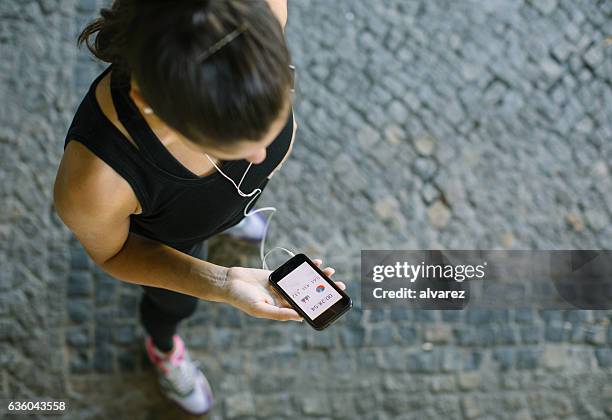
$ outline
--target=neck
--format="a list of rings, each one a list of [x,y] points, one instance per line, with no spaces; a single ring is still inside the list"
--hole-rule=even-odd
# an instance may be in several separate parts
[[[167,145],[175,143],[180,142],[180,140],[174,131],[172,130],[164,123],[154,114],[145,114],[140,106],[139,109],[145,120],[151,129],[163,144]]]

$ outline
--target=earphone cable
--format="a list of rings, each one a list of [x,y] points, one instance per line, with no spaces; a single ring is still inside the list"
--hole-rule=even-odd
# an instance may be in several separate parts
[[[253,196],[246,205],[243,211],[244,216],[247,217],[260,212],[269,211],[271,212],[267,218],[264,227],[264,231],[262,239],[260,243],[260,258],[262,262],[262,268],[268,270],[266,259],[271,252],[277,249],[287,252],[292,257],[296,255],[286,248],[279,246],[275,246],[266,253],[264,253],[265,249],[265,243],[269,226],[272,218],[277,210],[275,207],[265,207],[251,211],[247,213],[247,209],[262,192],[261,188],[255,188],[252,192],[247,194],[241,191],[240,187],[245,177],[252,165],[250,162],[242,177],[237,185],[234,180],[224,173],[209,156],[209,155],[205,153],[206,156],[213,165],[219,172],[223,176],[233,184],[240,196],[245,197],[249,197]]]

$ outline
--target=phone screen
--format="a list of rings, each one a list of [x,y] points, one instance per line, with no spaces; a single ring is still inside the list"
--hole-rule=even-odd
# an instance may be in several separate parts
[[[326,310],[343,297],[316,271],[306,262],[304,262],[284,277],[277,283],[312,320],[313,320],[326,311]]]

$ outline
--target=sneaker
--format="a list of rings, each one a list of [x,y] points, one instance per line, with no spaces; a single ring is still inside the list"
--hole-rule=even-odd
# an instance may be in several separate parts
[[[150,337],[146,337],[145,345],[149,359],[156,368],[162,393],[191,414],[200,415],[207,413],[213,405],[213,397],[211,388],[206,378],[199,368],[198,363],[191,360],[190,356],[182,340],[178,335],[174,335],[174,348],[171,354],[165,354],[155,347]]]
[[[233,238],[253,243],[259,243],[263,238],[267,218],[261,213],[256,213],[242,219],[241,222],[223,232],[223,233]]]

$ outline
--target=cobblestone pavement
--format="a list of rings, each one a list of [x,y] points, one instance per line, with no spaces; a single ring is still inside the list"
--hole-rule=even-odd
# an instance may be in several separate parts
[[[248,317],[227,306],[204,302],[182,331],[213,383],[218,403],[211,418],[502,418],[559,418],[602,419],[612,415],[612,313],[608,311],[366,311],[359,308],[359,253],[361,249],[612,249],[612,141],[612,2],[605,0],[471,1],[291,0],[287,34],[298,75],[296,115],[300,126],[293,155],[271,182],[258,204],[277,206],[268,244],[285,245],[322,258],[337,269],[337,278],[347,281],[358,305],[335,327],[319,334],[302,325],[269,322]],[[51,193],[65,132],[82,95],[102,66],[75,49],[75,35],[105,2],[98,0],[24,0],[0,2],[0,255],[0,398],[47,396],[70,399],[68,418],[180,418],[182,414],[160,397],[141,348],[142,334],[136,319],[139,288],[113,280],[94,266],[51,209]],[[257,250],[219,238],[211,242],[211,259],[219,263],[257,266]]]

